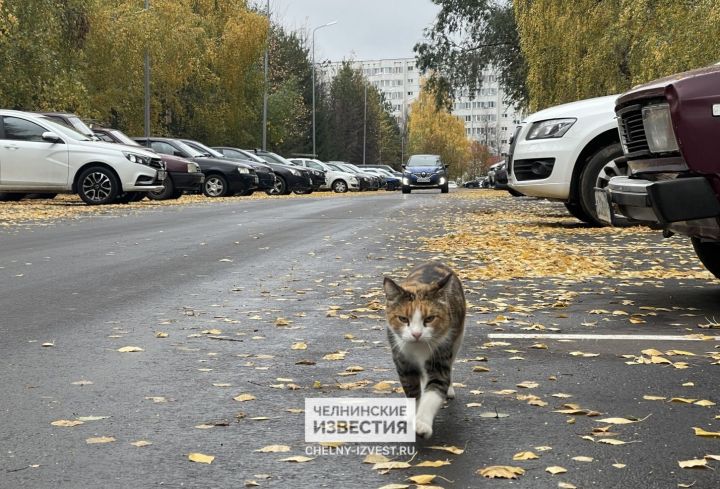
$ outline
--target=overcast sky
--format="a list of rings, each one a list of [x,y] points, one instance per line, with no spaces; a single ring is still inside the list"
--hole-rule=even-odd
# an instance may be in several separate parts
[[[272,18],[292,30],[305,28],[310,29],[332,21],[337,21],[336,25],[318,30],[316,34],[316,60],[329,59],[336,62],[346,59],[364,60],[368,59],[414,57],[412,48],[418,42],[423,40],[423,29],[431,25],[439,8],[429,0],[270,0]],[[255,0],[263,6],[266,0]]]

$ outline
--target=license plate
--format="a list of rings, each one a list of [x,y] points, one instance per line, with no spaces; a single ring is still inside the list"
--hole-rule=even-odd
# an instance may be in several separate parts
[[[418,179],[417,177],[417,182],[420,183],[426,183],[430,182],[430,178],[428,177],[419,177]]]
[[[166,171],[164,170],[158,170],[157,173],[157,180],[160,181],[164,181],[166,178]]]
[[[612,205],[609,193],[602,189],[595,188],[595,197],[596,211],[599,219],[604,222],[608,224],[613,225],[613,216]]]

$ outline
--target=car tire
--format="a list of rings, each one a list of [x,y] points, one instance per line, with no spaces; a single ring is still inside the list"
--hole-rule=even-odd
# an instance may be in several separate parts
[[[176,189],[173,193],[170,198],[172,200],[176,200],[180,198],[184,195],[184,191],[182,190]]]
[[[347,183],[343,180],[341,179],[337,179],[339,180],[335,180],[332,184],[332,190],[336,193],[345,193],[349,191]]]
[[[720,242],[703,242],[701,239],[693,237],[692,240],[693,246],[698,257],[707,270],[711,272],[716,278],[720,279]]]
[[[522,197],[525,195],[521,193],[514,189],[508,189],[509,194],[514,197]]]
[[[293,193],[295,193],[297,195],[307,195],[312,194],[313,190],[294,190]]]
[[[446,184],[442,186],[441,187],[441,193],[448,193],[449,191],[449,186],[450,185]]]
[[[273,188],[265,191],[269,195],[286,195],[287,185],[285,179],[281,176],[276,174],[275,182]]]
[[[104,205],[114,203],[118,195],[121,191],[118,179],[112,171],[104,167],[97,166],[85,169],[79,176],[77,186],[78,194],[83,201],[89,205]]]
[[[590,223],[592,219],[589,215],[588,216],[578,203],[570,202],[566,202],[564,205],[568,211],[572,216],[585,223]]]
[[[239,192],[238,192],[234,195],[245,197],[253,195],[254,191],[254,190],[249,189]]]
[[[619,143],[613,143],[596,151],[589,159],[581,173],[578,188],[579,192],[578,201],[584,212],[589,218],[589,224],[600,227],[606,225],[598,218],[595,206],[595,192],[594,190],[603,169],[623,154],[622,149]]]
[[[228,195],[229,191],[227,179],[222,174],[211,174],[207,176],[203,185],[203,193],[206,197],[213,198],[224,197]]]
[[[403,186],[402,189],[402,193],[405,194],[410,194],[411,192],[411,188],[408,186]]]
[[[168,176],[163,182],[163,189],[159,191],[155,191],[147,192],[148,199],[156,200],[167,200],[173,198],[175,191],[174,184],[171,177]]]
[[[24,193],[0,193],[0,201],[10,202],[14,202],[19,201],[25,197],[27,195]]]

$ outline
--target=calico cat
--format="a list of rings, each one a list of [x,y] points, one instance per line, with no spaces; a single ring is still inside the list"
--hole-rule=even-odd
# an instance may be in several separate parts
[[[455,397],[451,377],[453,364],[463,338],[466,307],[462,284],[452,269],[442,263],[431,262],[414,268],[405,280],[398,284],[388,277],[384,278],[384,289],[386,296],[386,317],[389,325],[388,336],[396,368],[406,396],[417,400],[415,427],[416,434],[425,438],[431,438],[434,418],[446,399]]]

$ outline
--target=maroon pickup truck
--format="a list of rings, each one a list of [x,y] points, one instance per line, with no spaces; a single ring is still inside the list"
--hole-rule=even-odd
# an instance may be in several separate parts
[[[720,279],[720,65],[708,67],[663,78],[637,87],[619,97],[616,102],[616,111],[625,160],[630,171],[630,177],[613,177],[605,189],[596,189],[596,201],[600,218],[611,225],[617,222],[618,215],[663,231],[666,238],[676,233],[691,237],[696,253],[707,269]]]

